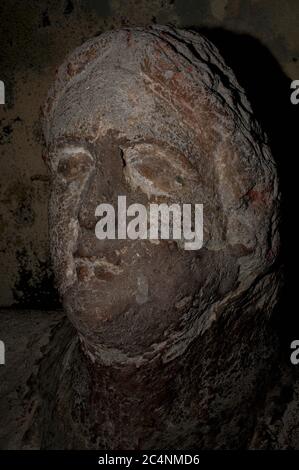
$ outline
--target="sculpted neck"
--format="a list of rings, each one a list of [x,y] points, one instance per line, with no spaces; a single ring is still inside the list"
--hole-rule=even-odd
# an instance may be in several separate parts
[[[180,407],[182,395],[190,386],[187,374],[176,360],[163,365],[160,357],[138,363],[131,362],[122,364],[113,361],[108,365],[88,354],[82,347],[85,364],[89,375],[88,395],[89,427],[97,430],[98,447],[117,448],[125,449],[154,447],[159,448],[161,444],[160,440],[162,435],[168,440]]]

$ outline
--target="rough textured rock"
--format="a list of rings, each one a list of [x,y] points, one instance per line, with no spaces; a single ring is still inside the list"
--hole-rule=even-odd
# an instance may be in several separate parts
[[[276,261],[279,250],[278,220],[279,196],[275,165],[268,148],[265,136],[255,121],[243,91],[213,45],[203,37],[191,32],[157,26],[152,28],[126,29],[106,33],[86,43],[69,56],[59,70],[44,110],[44,132],[47,145],[46,159],[52,174],[52,192],[50,204],[50,239],[55,272],[66,312],[79,334],[81,345],[69,357],[70,364],[77,357],[74,366],[67,369],[59,384],[48,433],[44,435],[43,447],[125,448],[186,447],[239,448],[249,445],[254,425],[254,416],[250,416],[259,394],[265,393],[263,378],[273,361],[273,341],[268,338],[267,325],[277,299],[280,276]],[[118,195],[126,195],[128,203],[171,202],[204,204],[204,247],[198,251],[186,251],[178,244],[166,240],[154,245],[147,240],[97,240],[94,232],[96,207],[101,201],[116,204]]]
[[[7,364],[0,367],[0,412],[1,416],[0,449],[76,448],[95,447],[99,430],[95,427],[82,431],[82,418],[97,409],[97,416],[103,409],[99,400],[98,389],[100,384],[100,396],[107,395],[107,387],[110,387],[109,394],[114,403],[125,391],[123,385],[117,388],[115,395],[111,393],[111,381],[115,384],[115,370],[108,368],[102,370],[103,376],[102,384],[97,383],[92,395],[88,388],[91,366],[85,363],[86,359],[80,352],[74,330],[61,312],[10,310],[1,310],[1,335],[6,345]],[[247,344],[250,335],[252,353],[247,360],[237,361],[240,371],[237,382],[235,373],[232,377],[232,382],[210,384],[206,392],[209,397],[209,405],[205,410],[201,426],[197,428],[198,443],[191,446],[195,448],[203,448],[202,436],[205,436],[205,445],[210,448],[239,448],[241,442],[243,447],[257,449],[298,449],[298,379],[292,366],[280,357],[275,357],[275,362],[270,360],[270,356],[266,351],[266,342],[270,345],[269,352],[275,343],[275,334],[270,325],[263,324],[262,331],[257,328],[255,339],[249,330],[238,341]],[[231,394],[237,392],[237,384],[243,395],[248,382],[250,364],[259,364],[260,370],[259,382],[255,389],[254,407],[237,401],[236,405],[229,406]],[[126,428],[136,425],[136,419],[144,422],[149,420],[151,410],[147,402],[143,408],[139,407],[132,412]],[[233,435],[231,426],[227,427],[227,422],[221,432],[225,419],[235,410],[235,423],[247,438],[239,440],[234,438],[231,444],[229,440]],[[178,366],[166,393],[173,395],[182,387],[181,379],[184,369]],[[57,410],[58,406],[64,417],[72,414],[73,429],[66,428],[63,421],[57,422]],[[223,347],[219,354],[219,368],[227,357],[227,347],[230,338],[221,343]],[[192,388],[189,392],[184,391],[186,408],[196,401]],[[130,447],[134,446],[135,430],[129,437]],[[105,444],[109,449],[111,437],[108,432]],[[178,448],[188,446],[185,442],[176,444]],[[265,369],[263,374],[261,368],[261,355]],[[139,415],[146,407],[146,412],[143,416]],[[196,410],[190,410],[195,417]],[[176,443],[174,433],[171,439]],[[77,414],[77,427],[74,422]],[[160,393],[164,392],[159,384]],[[156,380],[152,388],[158,385]],[[87,398],[93,397],[93,403]],[[158,447],[162,447],[162,443],[158,442]],[[21,337],[29,340],[20,341]],[[81,418],[78,422],[78,411]],[[203,369],[198,367],[198,373]],[[237,414],[241,410],[241,417]]]
[[[41,402],[40,397],[41,389],[38,385],[41,379],[45,382],[45,377],[40,377],[40,368],[44,358],[48,358],[49,351],[56,351],[60,356],[64,344],[69,342],[69,336],[61,333],[64,320],[63,311],[47,311],[49,312],[30,310],[26,311],[20,310],[7,309],[0,310],[1,318],[1,340],[5,342],[6,356],[6,364],[0,367],[0,414],[1,418],[0,437],[0,449],[20,449],[24,448],[39,449],[41,441],[41,429],[38,417],[43,405],[47,407],[46,400]],[[55,384],[58,375],[52,366],[51,379]]]
[[[47,204],[50,191],[47,171],[40,157],[42,149],[39,121],[39,110],[44,101],[48,89],[55,76],[55,70],[69,53],[89,38],[102,32],[127,26],[165,23],[183,27],[207,28],[206,32],[219,46],[226,59],[249,94],[255,114],[260,116],[264,127],[269,133],[272,148],[281,159],[285,168],[287,193],[291,202],[296,199],[296,174],[290,170],[286,156],[293,153],[295,146],[299,108],[290,104],[290,81],[298,78],[299,72],[297,23],[298,25],[299,3],[294,0],[290,1],[290,8],[285,9],[280,0],[265,1],[247,0],[205,0],[200,2],[191,0],[141,0],[71,1],[28,0],[24,2],[0,2],[1,27],[0,31],[1,55],[1,78],[6,84],[7,107],[0,106],[0,153],[2,152],[2,164],[0,176],[1,235],[0,244],[1,255],[0,274],[0,306],[10,307],[17,305],[21,308],[54,309],[59,308],[53,287],[53,281],[48,246]],[[291,204],[287,204],[291,213],[297,209]],[[275,112],[273,112],[273,96],[275,96]],[[72,13],[68,7],[71,3],[74,7]],[[293,243],[288,239],[288,247]]]

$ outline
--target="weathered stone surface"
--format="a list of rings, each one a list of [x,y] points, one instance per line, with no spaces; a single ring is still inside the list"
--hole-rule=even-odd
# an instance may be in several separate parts
[[[1,335],[6,345],[6,365],[0,367],[0,412],[1,416],[0,449],[73,448],[96,448],[98,428],[82,428],[83,417],[95,410],[98,416],[101,409],[98,392],[99,383],[93,392],[88,391],[90,364],[85,371],[84,359],[78,350],[78,342],[70,325],[61,312],[10,310],[1,310]],[[232,426],[227,427],[226,417],[236,410],[234,424],[248,439],[241,439],[244,447],[256,449],[298,449],[298,383],[292,366],[276,356],[275,361],[270,358],[275,336],[269,324],[259,329],[257,324],[255,340],[250,330],[239,338],[239,343],[247,344],[250,336],[251,353],[246,362],[241,352],[242,362],[239,366],[240,374],[233,373],[232,381],[211,383],[206,393],[210,400],[197,435],[204,437],[208,448],[238,448],[241,442],[237,439],[229,440],[234,434]],[[263,361],[265,369],[260,375],[259,382],[255,387],[255,404],[251,407],[238,399],[232,410],[228,405],[232,394],[237,392],[236,383],[241,391],[247,387],[251,364],[260,366]],[[115,389],[115,371],[106,368],[100,388],[100,396],[108,394],[113,403],[125,392],[124,385]],[[136,420],[149,421],[151,409],[147,404],[132,411],[126,427],[135,425]],[[173,396],[174,392],[182,388],[181,376],[185,369],[178,367],[165,394]],[[72,429],[65,428],[65,424],[54,419],[58,401],[63,417],[71,415]],[[227,344],[232,341],[231,336],[222,340],[219,352],[219,367],[223,366],[223,358],[227,358]],[[196,396],[189,400],[193,392],[184,390],[186,409],[196,400]],[[135,430],[128,437],[130,447],[134,446]],[[202,448],[203,442],[201,437],[193,447]],[[152,387],[163,392],[157,379]],[[105,445],[109,448],[111,437],[108,432]],[[113,379],[115,395],[111,393],[111,380]],[[176,443],[177,447],[187,447],[185,443]],[[97,401],[91,405],[89,394]],[[176,442],[174,433],[171,439]],[[203,369],[198,366],[197,373]],[[20,338],[29,338],[23,342]],[[270,347],[267,353],[267,341]],[[238,363],[232,358],[231,363]],[[140,417],[145,408],[146,413]],[[199,396],[204,395],[201,389]],[[147,396],[151,397],[151,389]],[[107,377],[110,382],[104,382]]]
[[[50,240],[55,272],[66,312],[78,332],[81,343],[72,342],[62,355],[59,377],[53,372],[51,407],[43,406],[40,416],[43,432],[41,448],[238,448],[250,446],[257,412],[257,397],[266,393],[265,377],[273,366],[275,341],[267,326],[277,299],[280,277],[276,261],[279,250],[279,193],[275,166],[263,133],[255,121],[249,103],[231,71],[211,43],[195,33],[157,26],[152,28],[126,29],[106,33],[77,49],[60,68],[44,110],[44,131],[47,144],[47,159],[52,175],[52,192],[50,204]],[[97,240],[94,232],[96,207],[101,201],[116,204],[118,195],[126,195],[128,203],[172,202],[204,204],[204,247],[198,251],[186,251],[177,243],[165,241],[155,244],[145,240]],[[49,401],[48,383],[53,362],[48,358],[44,362],[39,384],[42,403]]]
[[[207,28],[209,33],[217,42],[248,92],[258,99],[258,106],[262,111],[265,126],[274,137],[274,149],[286,164],[286,188],[296,186],[295,178],[290,182],[291,174],[284,155],[294,153],[297,118],[294,105],[289,107],[290,81],[298,78],[299,72],[297,25],[298,21],[299,3],[292,0],[290,8],[285,9],[280,0],[274,0],[270,2],[250,0],[207,0],[203,1],[183,0],[133,0],[127,1],[115,0],[78,2],[38,0],[28,0],[24,2],[0,2],[1,25],[0,38],[3,52],[1,56],[1,78],[6,84],[7,107],[0,107],[0,151],[3,155],[0,177],[1,199],[1,225],[0,306],[17,305],[22,308],[56,309],[58,305],[56,296],[54,303],[52,272],[49,261],[47,211],[47,202],[50,191],[47,172],[40,158],[42,143],[39,126],[39,111],[57,69],[67,54],[90,37],[111,29],[117,29],[123,26],[146,25],[156,22],[171,24],[181,27]],[[74,8],[70,14],[69,4],[73,4]],[[275,109],[273,109],[273,96],[275,96]]]
[[[60,355],[65,341],[59,333],[64,320],[63,312],[55,311],[17,310],[11,309],[1,310],[1,339],[5,344],[5,365],[0,365],[0,414],[1,418],[0,435],[0,449],[19,449],[24,448],[39,449],[41,441],[41,431],[40,422],[38,417],[42,406],[40,398],[40,388],[38,384],[40,379],[46,379],[40,376],[40,368],[43,358],[48,357],[49,351],[56,351]],[[57,379],[57,375],[52,367],[51,379],[54,384]],[[53,339],[59,337],[59,341]],[[45,400],[43,406],[47,406]]]
[[[44,130],[48,148],[47,159],[53,175],[53,187],[50,208],[51,243],[55,269],[68,316],[78,331],[89,366],[80,365],[86,376],[82,378],[77,360],[79,390],[69,390],[65,376],[57,407],[58,421],[71,430],[67,438],[61,430],[58,441],[73,446],[116,448],[183,447],[240,447],[247,444],[254,424],[248,416],[263,385],[261,378],[269,366],[274,346],[267,340],[267,323],[277,299],[279,276],[275,262],[279,249],[278,223],[279,195],[275,166],[263,133],[255,121],[243,91],[213,45],[204,38],[194,33],[159,26],[146,29],[126,29],[105,34],[88,42],[72,54],[61,67],[45,108]],[[155,245],[146,240],[96,240],[94,233],[96,205],[101,202],[115,203],[118,195],[126,195],[129,202],[204,203],[204,248],[197,252],[186,252],[177,244],[165,241]],[[76,402],[78,407],[68,412],[69,403]]]

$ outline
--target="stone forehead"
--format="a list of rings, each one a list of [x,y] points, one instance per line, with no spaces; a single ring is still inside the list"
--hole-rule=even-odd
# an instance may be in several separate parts
[[[49,146],[58,139],[65,137],[89,138],[93,140],[105,135],[112,130],[130,139],[140,136],[168,142],[178,141],[178,147],[196,133],[200,134],[201,128],[212,129],[213,125],[207,125],[209,121],[215,119],[215,113],[218,112],[218,120],[223,120],[223,125],[229,126],[229,119],[223,119],[223,102],[231,100],[231,91],[225,88],[215,73],[211,73],[212,65],[220,74],[225,75],[228,70],[215,48],[204,37],[191,32],[176,30],[166,27],[153,27],[145,29],[140,28],[111,31],[89,41],[74,51],[58,70],[56,80],[49,94],[44,110],[44,135]],[[234,77],[230,72],[230,81],[234,82]],[[230,83],[234,87],[238,87],[237,83]],[[210,89],[215,89],[215,93],[209,93]],[[222,94],[219,100],[218,88]]]

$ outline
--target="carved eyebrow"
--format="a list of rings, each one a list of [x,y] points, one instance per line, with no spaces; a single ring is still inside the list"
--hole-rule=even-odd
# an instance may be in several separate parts
[[[58,167],[59,161],[64,160],[76,155],[77,154],[82,154],[87,155],[90,159],[92,163],[94,163],[94,159],[90,151],[85,148],[85,147],[72,144],[65,144],[56,148],[56,149],[51,159],[51,165],[54,171],[56,171]]]

